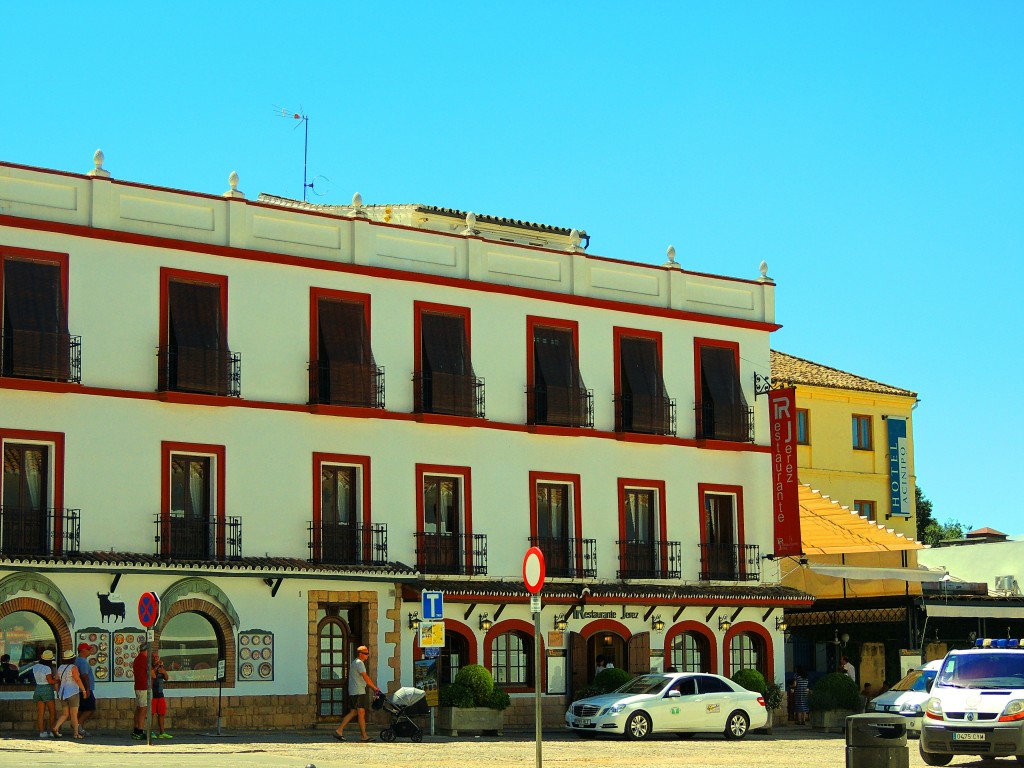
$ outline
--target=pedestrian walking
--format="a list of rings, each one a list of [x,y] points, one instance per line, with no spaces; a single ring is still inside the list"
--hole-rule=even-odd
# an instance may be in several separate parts
[[[803,725],[808,723],[809,719],[809,682],[805,671],[802,666],[797,666],[795,671],[794,684],[794,705],[796,721],[797,725]]]
[[[152,713],[157,719],[157,730],[152,734],[152,738],[170,739],[174,737],[165,730],[165,719],[167,711],[167,702],[164,692],[164,684],[168,678],[168,674],[158,653],[154,651],[152,670]]]
[[[39,733],[39,738],[51,738],[55,728],[56,719],[55,700],[55,688],[57,680],[54,674],[53,664],[55,657],[53,650],[47,649],[42,652],[39,661],[30,669],[35,685],[33,699],[37,708],[37,729]],[[48,722],[43,718],[48,712]]]
[[[84,727],[85,723],[95,714],[96,708],[95,688],[96,689],[94,670],[88,658],[93,648],[88,643],[80,643],[78,647],[78,654],[75,660],[75,664],[85,688],[87,689],[80,702],[78,720],[78,731],[81,736],[88,736]]]
[[[148,696],[148,677],[149,671],[148,652],[148,643],[144,640],[140,645],[138,654],[133,662],[133,669],[135,700],[134,726],[131,738],[137,740],[145,739],[146,711],[149,705]]]
[[[78,714],[81,699],[87,692],[75,664],[76,652],[68,648],[62,655],[62,664],[58,667],[56,675],[57,683],[57,697],[62,702],[63,710],[56,722],[53,731],[54,737],[61,737],[61,728],[65,721],[70,720],[72,727],[72,736],[77,739],[83,738],[79,731]]]
[[[335,738],[341,741],[345,741],[344,734],[345,727],[354,717],[358,716],[358,723],[361,735],[361,741],[366,742],[374,741],[368,734],[366,728],[366,710],[370,706],[371,689],[374,695],[379,694],[380,690],[367,673],[365,663],[371,653],[366,645],[360,645],[356,651],[356,658],[350,663],[348,689],[352,706],[350,710],[343,718],[335,734]]]

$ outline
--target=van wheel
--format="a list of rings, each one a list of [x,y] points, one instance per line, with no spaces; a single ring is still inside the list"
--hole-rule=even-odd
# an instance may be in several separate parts
[[[924,763],[929,766],[944,766],[949,764],[953,758],[953,754],[935,753],[929,753],[924,751],[923,742],[919,742],[919,753]]]

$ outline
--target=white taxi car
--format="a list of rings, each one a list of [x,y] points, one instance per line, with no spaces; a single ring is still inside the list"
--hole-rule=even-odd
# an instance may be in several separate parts
[[[866,712],[881,712],[900,715],[906,719],[906,727],[908,736],[916,737],[920,734],[922,718],[925,706],[931,695],[930,689],[942,663],[942,659],[929,662],[923,666],[910,670],[906,676],[884,693],[871,700],[866,707]]]
[[[760,694],[745,689],[725,677],[702,673],[667,673],[643,675],[633,679],[614,692],[578,700],[571,705],[565,715],[567,728],[580,735],[610,734],[621,735],[628,739],[644,739],[656,733],[694,734],[699,733],[723,733],[727,739],[741,739],[752,729],[765,727],[768,718],[765,702]]]
[[[919,747],[922,759],[928,766],[945,766],[956,756],[965,755],[990,759],[1002,756],[1015,756],[1018,762],[1024,763],[1024,650],[1018,640],[977,639],[976,648],[950,651],[944,659],[933,686],[925,710]]]

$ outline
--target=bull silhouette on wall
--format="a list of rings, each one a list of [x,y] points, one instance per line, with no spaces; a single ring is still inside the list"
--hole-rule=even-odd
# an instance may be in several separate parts
[[[110,601],[110,593],[105,594],[97,593],[100,605],[101,622],[106,622],[107,617],[118,618],[123,621],[125,617],[125,604],[122,602]]]

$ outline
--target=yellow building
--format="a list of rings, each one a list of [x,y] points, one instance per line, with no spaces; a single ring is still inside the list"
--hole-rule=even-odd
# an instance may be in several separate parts
[[[800,481],[845,506],[911,539],[916,539],[915,479],[913,453],[912,412],[917,403],[916,393],[773,350],[771,350],[771,371],[774,384],[795,385],[798,411],[798,472]]]

